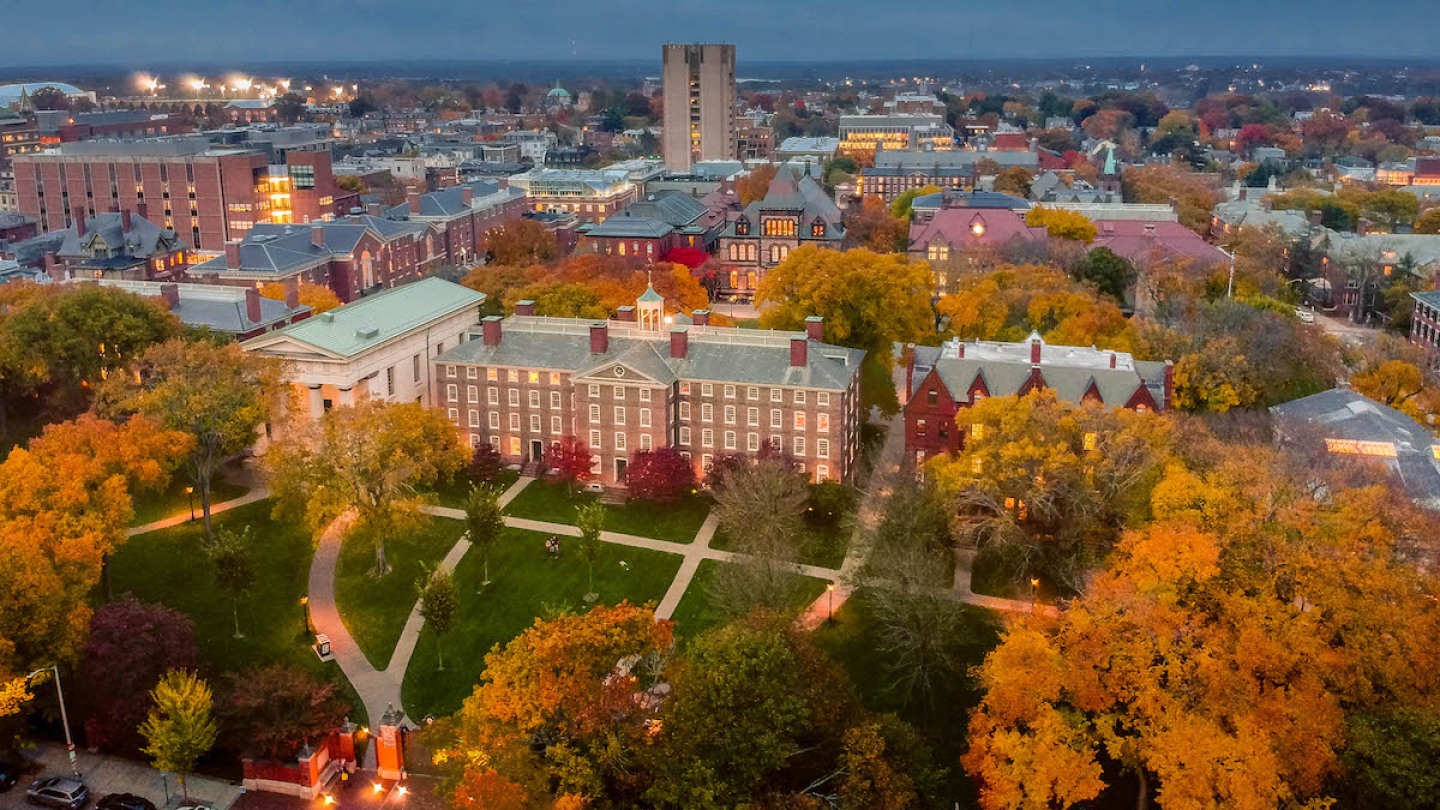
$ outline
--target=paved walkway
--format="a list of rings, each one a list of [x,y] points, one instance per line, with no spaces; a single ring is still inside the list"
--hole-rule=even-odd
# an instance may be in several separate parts
[[[98,797],[112,793],[130,793],[144,797],[160,808],[183,805],[179,783],[174,775],[163,775],[160,771],[141,763],[115,756],[92,754],[82,750],[77,752],[77,766],[93,796]],[[203,804],[219,810],[227,810],[244,791],[240,786],[214,779],[192,775],[186,781],[190,804]],[[65,746],[45,744],[23,752],[25,757],[40,764],[42,775],[70,775],[71,769]],[[0,807],[22,806],[25,784],[0,797]]]
[[[655,611],[656,619],[668,619],[672,617],[694,577],[704,556],[696,554],[686,554],[681,566]],[[718,518],[712,511],[706,518],[692,544],[692,548],[708,550],[718,526]]]
[[[256,486],[243,495],[232,500],[211,504],[211,517],[223,512],[260,501],[271,496],[267,487]],[[191,522],[190,516],[188,511],[167,518],[127,529],[126,536],[131,537]],[[195,523],[202,519],[197,510]]]
[[[401,693],[404,676],[423,627],[418,600],[411,612],[388,662],[383,670],[375,668],[360,649],[340,616],[335,599],[335,574],[343,539],[351,523],[351,516],[343,516],[327,527],[318,544],[310,572],[308,596],[311,621],[315,633],[328,635],[334,659],[363,702],[370,722],[375,723],[392,706],[404,711]],[[452,571],[472,545],[463,534],[440,563]],[[522,477],[505,491],[500,498],[501,506],[507,506],[534,478]],[[463,510],[427,506],[428,513],[463,519]],[[373,769],[375,765],[375,746],[367,746],[364,768]]]

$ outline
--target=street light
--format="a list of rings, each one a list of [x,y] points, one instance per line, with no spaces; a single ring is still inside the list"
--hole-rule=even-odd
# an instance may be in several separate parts
[[[1040,582],[1038,577],[1033,577],[1030,579],[1030,583],[1032,594],[1032,599],[1031,614],[1035,612],[1038,601],[1038,587]]]
[[[189,500],[190,517],[190,521],[195,521],[194,497],[193,499],[194,487],[192,486],[186,486],[185,490]]]
[[[66,706],[57,665],[53,664],[32,672],[26,676],[27,684],[36,677],[44,673],[47,669],[53,672],[58,696],[63,727],[67,744],[67,748],[72,771],[78,780],[81,776],[76,763],[76,751],[71,734]]]
[[[832,582],[827,584],[826,588],[828,601],[827,622],[833,622],[833,593],[836,585]]]
[[[306,595],[301,597],[300,601],[305,625],[305,632],[308,637],[311,627],[309,610],[308,605],[308,595]]]

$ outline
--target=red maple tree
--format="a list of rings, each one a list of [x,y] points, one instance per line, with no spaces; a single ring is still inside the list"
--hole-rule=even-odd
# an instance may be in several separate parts
[[[626,482],[631,499],[663,504],[674,503],[692,490],[696,483],[693,464],[672,447],[664,447],[651,451],[639,451],[631,458],[626,470]]]
[[[593,457],[586,444],[574,436],[566,436],[552,444],[545,463],[557,480],[569,483],[576,483],[588,480],[592,477]]]

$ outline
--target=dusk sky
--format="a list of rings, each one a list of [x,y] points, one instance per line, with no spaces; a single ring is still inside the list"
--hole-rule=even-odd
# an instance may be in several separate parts
[[[1195,55],[1348,55],[1440,58],[1440,4],[1432,0],[1391,0],[1377,14],[1362,4],[1337,0],[1292,1],[1219,0],[1174,4],[1158,0],[1033,0],[1023,3],[944,0],[916,5],[858,0],[780,2],[765,0],[253,0],[241,4],[209,0],[72,0],[68,2],[10,3],[0,16],[7,34],[30,30],[35,33],[7,37],[0,64],[18,66],[84,62],[129,65],[207,61],[445,59],[616,59],[657,61],[663,41],[719,41],[736,43],[741,61],[778,60],[920,59],[1019,57]]]

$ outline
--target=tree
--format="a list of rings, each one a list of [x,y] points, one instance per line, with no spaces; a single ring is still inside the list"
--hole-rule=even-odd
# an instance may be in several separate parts
[[[1051,208],[1037,206],[1027,210],[1025,218],[1026,224],[1031,227],[1044,227],[1051,238],[1073,241],[1089,245],[1097,234],[1097,229],[1093,222],[1083,214],[1065,209]]]
[[[1115,254],[1107,248],[1101,247],[1090,251],[1075,267],[1072,273],[1078,280],[1092,285],[1103,294],[1108,295],[1123,304],[1126,300],[1126,293],[1139,277],[1135,267],[1127,260]]]
[[[353,530],[369,538],[375,547],[377,576],[389,572],[385,551],[385,537],[423,519],[419,508],[425,503],[421,493],[458,472],[467,458],[453,424],[440,412],[417,403],[392,404],[381,400],[367,400],[350,407],[333,408],[315,423],[302,416],[292,428],[298,435],[294,440],[273,445],[265,460],[280,510],[302,513],[311,529],[317,532],[348,511],[354,514]]]
[[[901,810],[923,806],[925,798],[933,794],[921,789],[939,787],[935,785],[917,784],[917,778],[905,770],[906,762],[892,762],[892,757],[898,756],[913,760],[918,752],[903,750],[919,748],[914,732],[891,718],[881,721],[854,726],[845,732],[841,757],[841,776],[837,791],[841,810],[863,810],[869,808],[883,808],[887,810]]]
[[[216,741],[218,727],[213,715],[213,697],[209,686],[195,674],[180,670],[172,670],[157,684],[151,695],[154,705],[140,730],[147,742],[144,752],[149,755],[157,768],[177,773],[182,789],[182,795],[187,799],[186,777],[193,769],[199,758],[209,751]]]
[[[136,732],[150,707],[149,693],[169,670],[193,669],[200,663],[193,622],[184,614],[160,605],[142,603],[128,596],[98,608],[92,616],[79,670],[82,698],[91,711],[85,723],[85,735],[89,745],[110,752],[130,753],[139,749],[141,742]]]
[[[756,299],[764,329],[802,330],[807,316],[822,316],[826,341],[867,351],[864,362],[879,370],[864,393],[867,403],[884,402],[895,343],[922,342],[935,332],[930,300],[933,282],[929,266],[903,255],[882,255],[863,249],[840,252],[805,246],[793,251],[786,260],[763,276]]]
[[[34,110],[41,111],[66,110],[71,107],[71,100],[63,91],[53,87],[46,86],[38,89],[30,95],[30,103]]]
[[[1169,204],[1173,198],[1178,206],[1179,222],[1202,235],[1209,233],[1210,213],[1218,201],[1217,195],[1199,175],[1174,165],[1148,165],[1126,168],[1123,173],[1123,190],[1126,201],[1153,204]]]
[[[1431,208],[1418,215],[1414,223],[1413,232],[1417,234],[1440,234],[1440,207]]]
[[[86,415],[72,422],[51,425],[25,448],[14,448],[0,466],[0,672],[24,672],[50,662],[74,662],[91,619],[90,603],[108,555],[120,544],[133,517],[131,490],[158,487],[167,479],[173,458],[186,451],[188,438],[182,434],[161,430],[143,417],[118,425]]]
[[[459,592],[452,572],[442,565],[436,565],[419,581],[420,597],[420,614],[426,625],[436,636],[437,658],[437,671],[443,671],[443,654],[441,650],[441,640],[453,628],[459,601]]]
[[[482,585],[491,584],[488,572],[488,553],[504,534],[505,528],[503,509],[500,502],[502,491],[497,487],[486,483],[472,488],[465,506],[465,520],[468,540],[481,553],[484,569],[484,578]]]
[[[729,616],[740,616],[758,608],[779,612],[787,607],[794,564],[798,558],[808,493],[804,478],[796,470],[792,459],[771,456],[738,466],[726,475],[722,485],[715,490],[715,513],[721,530],[731,539],[744,558],[722,568],[711,582],[711,598]]]
[[[207,549],[214,571],[215,582],[219,588],[231,597],[235,629],[234,638],[243,638],[238,617],[238,602],[253,586],[255,576],[249,553],[251,542],[251,526],[246,526],[239,532],[225,530],[219,533]]]
[[[293,124],[302,119],[306,110],[305,98],[298,94],[292,92],[288,92],[274,99],[274,110],[284,124]]]
[[[941,297],[936,307],[948,334],[966,340],[1022,341],[1032,332],[1038,332],[1049,342],[1065,345],[1094,345],[1106,349],[1130,351],[1136,340],[1133,328],[1113,301],[1099,299],[1093,290],[1080,284],[1059,269],[1043,265],[1007,265],[983,274],[966,274],[957,281],[953,292]]]
[[[596,597],[593,578],[594,566],[600,555],[601,549],[601,534],[606,515],[606,507],[596,500],[577,507],[576,524],[580,531],[579,542],[580,553],[587,563],[588,569],[588,586],[586,601],[593,601]]]
[[[496,447],[488,442],[479,443],[472,454],[467,470],[470,480],[477,483],[492,483],[498,481],[504,470],[504,463],[503,458]]]
[[[185,469],[199,494],[206,542],[212,540],[211,499],[213,480],[225,460],[254,443],[257,428],[269,419],[271,401],[279,387],[279,365],[270,359],[243,350],[236,344],[219,345],[188,342],[176,339],[150,348],[138,359],[134,375],[113,375],[101,391],[97,408],[103,413],[120,414],[141,413],[165,429],[183,432],[193,438]]]
[[[521,219],[512,223],[493,228],[486,233],[482,249],[487,253],[489,263],[512,267],[520,267],[550,262],[560,257],[561,251],[554,235],[540,222],[530,219]]]
[[[654,719],[658,704],[649,691],[659,683],[663,659],[673,646],[673,623],[656,620],[650,608],[624,604],[594,607],[582,614],[541,618],[513,640],[487,654],[483,679],[457,715],[457,741],[444,757],[461,765],[465,773],[492,770],[531,793],[584,796],[604,806],[635,806],[642,788],[633,767],[650,734],[647,721]]]
[[[878,195],[867,195],[862,198],[859,211],[851,215],[846,222],[846,246],[851,247],[862,247],[877,253],[903,253],[908,246],[909,229],[908,214],[903,218],[892,213]]]
[[[298,301],[300,305],[310,307],[313,315],[323,313],[341,306],[341,302],[335,292],[330,287],[302,280],[298,282]],[[260,285],[259,292],[264,297],[282,301],[286,299],[287,290],[284,283],[273,282]]]
[[[1343,806],[1366,810],[1393,808],[1400,810],[1419,810],[1440,805],[1440,776],[1432,766],[1440,757],[1440,716],[1431,710],[1407,707],[1381,714],[1365,714],[1349,718],[1346,731],[1347,745],[1342,758],[1346,774]]]
[[[693,464],[672,447],[663,447],[652,451],[642,450],[632,456],[626,469],[626,485],[630,499],[662,504],[675,503],[693,490],[696,484]]]
[[[1009,194],[1024,199],[1029,199],[1034,176],[1032,172],[1022,166],[1011,166],[1002,170],[996,175],[992,185],[992,190],[998,193]]]
[[[249,669],[229,676],[220,714],[228,739],[243,740],[263,757],[288,759],[303,745],[316,743],[338,728],[350,709],[334,684],[319,679],[304,671],[277,664]]]
[[[1020,397],[989,397],[960,412],[956,422],[965,435],[964,447],[958,454],[935,457],[927,469],[940,495],[952,506],[953,530],[960,543],[1002,556],[1016,580],[1038,575],[1066,590],[1078,591],[1089,568],[1119,539],[1119,530],[1146,517],[1149,492],[1172,454],[1170,424],[1156,415],[1109,409],[1095,402],[1074,406],[1060,402],[1053,390],[1041,389]]]
[[[684,266],[691,271],[697,270],[709,260],[710,254],[700,248],[688,247],[678,247],[669,251],[662,257],[663,261]]]
[[[777,173],[776,167],[772,164],[766,164],[750,171],[739,179],[736,183],[736,190],[739,202],[742,207],[756,201],[764,199]]]
[[[1423,424],[1429,424],[1432,417],[1440,413],[1440,390],[1425,374],[1420,367],[1404,360],[1395,359],[1385,361],[1368,371],[1355,375],[1350,382],[1355,391],[1405,413]]]
[[[587,445],[574,435],[563,437],[552,444],[545,463],[558,480],[565,482],[573,489],[576,484],[590,479],[593,474],[593,458]]]

